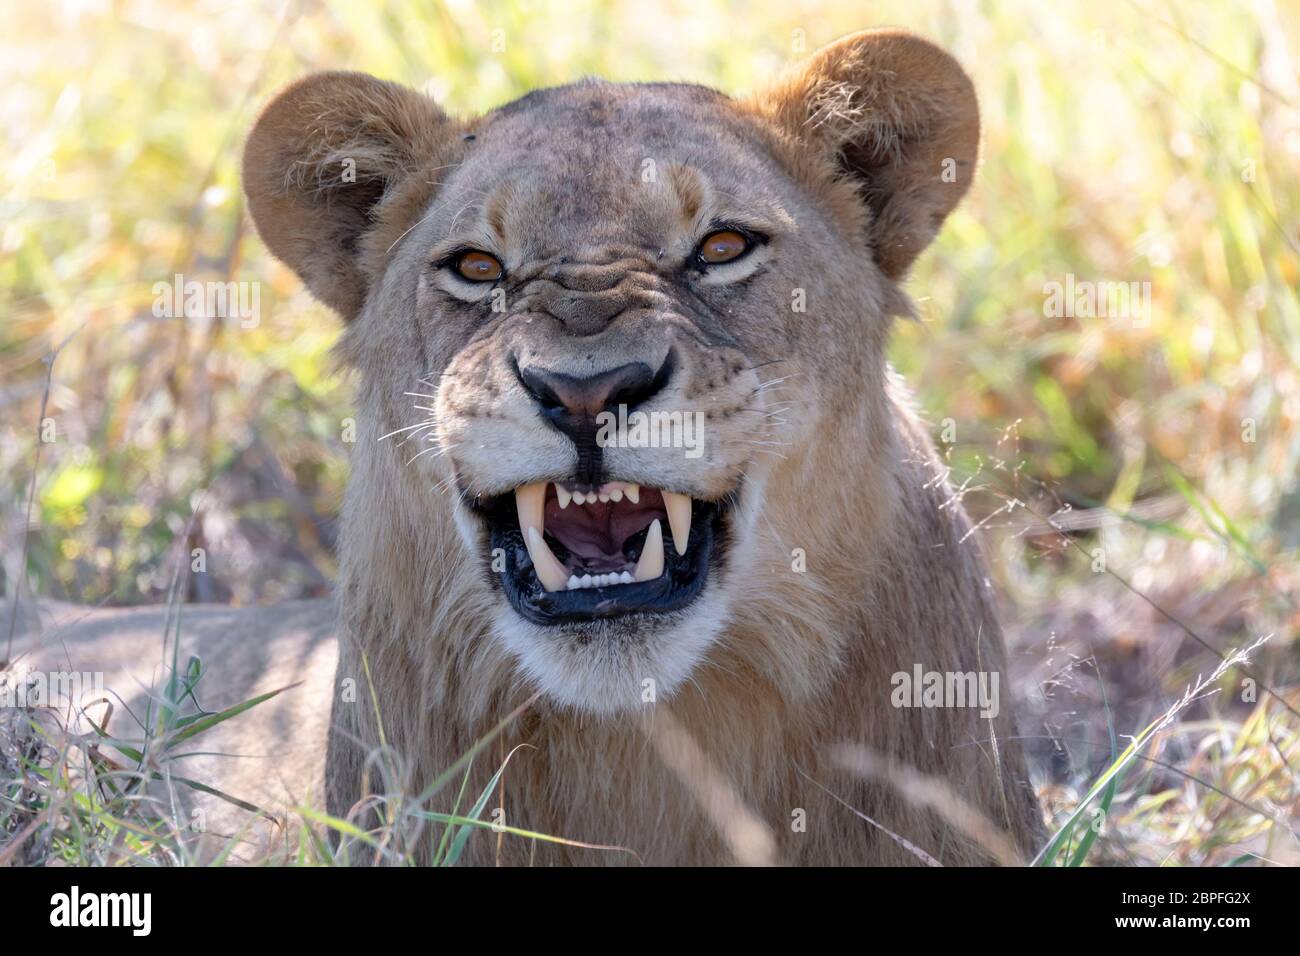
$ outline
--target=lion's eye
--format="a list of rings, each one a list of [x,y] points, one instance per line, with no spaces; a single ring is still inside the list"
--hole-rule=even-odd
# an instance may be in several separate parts
[[[723,230],[711,234],[702,241],[697,252],[698,259],[704,264],[714,265],[734,261],[750,250],[750,241],[742,234],[732,230]]]
[[[498,280],[503,273],[503,267],[499,260],[487,253],[475,250],[463,253],[456,261],[455,268],[462,277],[473,282],[486,282]]]

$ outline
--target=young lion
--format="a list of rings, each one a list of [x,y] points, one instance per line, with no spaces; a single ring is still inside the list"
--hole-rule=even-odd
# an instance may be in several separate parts
[[[461,858],[476,863],[721,863],[856,864],[1004,862],[1031,856],[1042,825],[1014,734],[1000,627],[970,529],[884,352],[892,319],[911,310],[899,283],[972,182],[980,126],[973,86],[954,59],[928,42],[894,30],[847,36],[818,52],[769,89],[744,101],[692,84],[583,82],[534,92],[478,118],[451,118],[424,94],[361,74],[324,72],[291,85],[267,107],[248,138],[243,169],[250,210],[265,244],[348,323],[338,351],[359,376],[358,439],[342,522],[338,655],[325,777],[329,813],[378,827],[391,794],[418,794],[499,727],[471,765],[462,813],[510,755],[482,817],[599,848],[479,832]],[[430,829],[390,825],[391,848],[429,859]],[[279,742],[319,731],[316,716],[258,729]],[[451,812],[461,773],[426,801],[427,810]],[[284,665],[265,635],[247,635],[264,659]],[[384,861],[385,855],[354,843],[353,861]]]

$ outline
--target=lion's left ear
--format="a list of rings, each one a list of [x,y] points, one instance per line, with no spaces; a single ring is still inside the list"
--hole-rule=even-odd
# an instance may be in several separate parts
[[[938,231],[943,221],[970,186],[978,153],[979,127],[978,105],[972,83],[955,59],[937,46],[914,35],[894,30],[875,30],[849,35],[819,50],[757,99],[757,108],[785,132],[820,153],[855,182],[871,215],[866,236],[874,259],[887,276],[899,279]]]

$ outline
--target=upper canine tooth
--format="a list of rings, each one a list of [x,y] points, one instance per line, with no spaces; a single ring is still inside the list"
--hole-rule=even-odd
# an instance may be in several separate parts
[[[540,535],[544,530],[544,503],[547,484],[543,482],[520,486],[515,490],[517,511],[521,531],[526,537],[528,528],[535,528]]]
[[[626,486],[624,493],[629,500],[634,504],[639,503],[639,496],[640,486],[636,484],[630,484]]]
[[[565,489],[560,484],[556,483],[556,493],[559,506],[562,510],[567,507],[572,497],[572,493]]]
[[[526,545],[540,583],[546,591],[556,591],[565,589],[569,578],[569,573],[554,555],[543,539],[539,530],[533,526],[528,526],[526,533]]]
[[[679,555],[686,553],[692,518],[692,500],[690,496],[666,491],[661,492],[664,501],[675,549]]]
[[[633,580],[637,582],[649,581],[659,577],[664,571],[664,553],[661,524],[656,518],[651,524],[644,545],[633,574]]]

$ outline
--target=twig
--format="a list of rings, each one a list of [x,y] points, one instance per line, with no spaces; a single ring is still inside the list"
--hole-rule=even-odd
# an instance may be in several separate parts
[[[37,426],[37,441],[26,505],[20,555],[11,602],[6,651],[0,667],[7,666],[12,653],[13,640],[16,632],[17,612],[22,583],[25,579],[30,533],[32,511],[43,444],[41,430],[45,420],[52,381],[53,366],[62,350],[80,330],[80,325],[43,359],[47,367]]]

